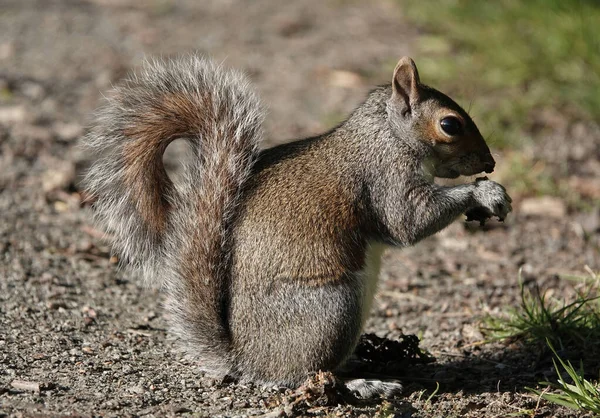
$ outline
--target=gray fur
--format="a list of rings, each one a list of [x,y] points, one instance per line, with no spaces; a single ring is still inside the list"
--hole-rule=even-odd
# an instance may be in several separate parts
[[[492,170],[494,162],[481,135],[465,111],[440,92],[421,84],[413,62],[403,58],[395,70],[392,84],[375,89],[345,122],[327,134],[257,152],[262,116],[261,106],[242,78],[203,59],[189,57],[177,62],[152,64],[117,91],[117,96],[100,114],[97,126],[86,142],[95,150],[104,153],[87,176],[100,221],[116,236],[115,249],[165,287],[173,330],[186,352],[200,360],[207,371],[217,374],[231,374],[248,380],[292,386],[300,384],[311,371],[339,369],[354,351],[376,287],[378,261],[370,258],[381,245],[409,246],[442,229],[470,208],[483,207],[489,215],[505,216],[510,210],[510,199],[502,186],[488,180],[452,187],[436,186],[431,180],[432,174],[452,176]],[[196,161],[186,168],[184,186],[177,191],[146,152],[162,156],[163,145],[176,135],[188,137]],[[437,121],[447,113],[458,116],[465,125],[460,138],[446,138]],[[392,394],[400,385],[355,381],[353,388],[360,393]],[[128,124],[141,125],[132,138],[122,132]],[[148,181],[137,174],[146,165],[156,181]],[[157,140],[155,133],[165,130],[171,136]],[[124,160],[136,169],[124,168]],[[153,112],[161,121],[154,125]],[[202,107],[208,103],[214,108],[210,111]]]
[[[219,316],[225,290],[227,257],[224,251],[228,244],[228,224],[237,204],[239,192],[249,174],[258,153],[264,109],[242,74],[222,68],[209,60],[192,55],[173,61],[158,61],[146,62],[140,74],[134,75],[113,91],[106,106],[99,110],[95,126],[85,140],[85,145],[99,156],[86,176],[87,188],[93,199],[97,220],[114,236],[113,247],[131,267],[141,270],[146,281],[164,286],[168,295],[167,308],[170,313],[173,332],[184,342],[187,349],[203,358],[207,368],[224,374],[230,369],[226,353],[229,348],[228,329]],[[128,160],[131,154],[130,144],[152,154],[162,169],[162,154],[168,143],[178,137],[187,138],[194,161],[186,168],[182,188],[177,191],[164,172],[150,166],[141,176],[154,174],[158,177],[152,186],[159,190],[168,204],[165,215],[168,220],[163,232],[157,232],[141,215],[139,192],[127,181]],[[133,127],[146,133],[165,128],[169,134],[155,143],[148,141],[135,144],[132,136],[127,134]],[[169,101],[177,103],[178,99],[185,99],[188,107],[178,113],[165,106]]]
[[[188,195],[207,171],[204,167],[215,163],[201,149],[203,142],[202,134],[216,136],[229,126],[235,127],[237,136],[230,141],[245,141],[246,151],[255,158],[261,136],[260,127],[265,114],[262,106],[243,75],[236,71],[226,70],[207,59],[191,55],[177,60],[167,61],[154,60],[145,62],[140,73],[132,75],[108,95],[106,105],[97,111],[94,127],[83,141],[89,152],[97,158],[85,177],[85,185],[94,202],[95,214],[99,223],[111,234],[115,236],[113,244],[119,255],[126,260],[129,266],[142,269],[144,278],[153,282],[157,280],[156,270],[163,261],[164,237],[154,234],[146,228],[136,212],[136,197],[133,192],[124,182],[124,147],[131,141],[122,130],[140,123],[139,113],[152,108],[157,98],[167,94],[172,94],[192,97],[206,91],[213,99],[214,108],[224,107],[228,110],[208,128],[209,132],[200,132],[200,128],[191,126],[188,138],[192,152],[199,154],[197,159],[186,171],[186,190],[177,193],[169,186],[166,199],[173,204],[180,204],[182,195]],[[235,174],[238,183],[242,184],[252,164],[247,164],[241,172]],[[248,138],[239,138],[247,131],[253,131]],[[173,120],[166,119],[158,122],[168,124]],[[165,138],[166,144],[176,138]],[[237,163],[232,160],[230,171]],[[229,155],[233,160],[239,156]],[[217,144],[222,147],[228,144]]]
[[[387,381],[375,379],[351,379],[344,382],[347,388],[361,398],[373,398],[377,396],[381,396],[385,398],[389,398],[401,394],[403,390],[403,387],[401,383],[397,381]]]

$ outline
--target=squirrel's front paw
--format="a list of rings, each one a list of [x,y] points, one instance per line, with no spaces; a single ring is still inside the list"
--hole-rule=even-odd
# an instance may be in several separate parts
[[[475,188],[473,194],[476,205],[466,212],[467,220],[476,220],[482,223],[493,216],[497,217],[502,221],[512,209],[511,204],[512,200],[502,185],[493,181],[487,180],[487,178],[476,179],[474,184]]]

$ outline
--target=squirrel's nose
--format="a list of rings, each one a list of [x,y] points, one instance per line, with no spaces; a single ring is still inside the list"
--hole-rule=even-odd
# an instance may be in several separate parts
[[[482,159],[482,161],[484,165],[484,169],[486,173],[491,173],[494,171],[495,165],[495,161],[492,156],[492,155],[488,153],[489,154],[484,155]]]

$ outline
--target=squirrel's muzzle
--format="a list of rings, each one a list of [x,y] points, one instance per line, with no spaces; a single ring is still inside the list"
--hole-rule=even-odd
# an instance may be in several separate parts
[[[483,166],[484,164],[484,169],[486,173],[491,173],[494,171],[495,165],[495,161],[492,156],[492,155],[488,153],[482,158]]]

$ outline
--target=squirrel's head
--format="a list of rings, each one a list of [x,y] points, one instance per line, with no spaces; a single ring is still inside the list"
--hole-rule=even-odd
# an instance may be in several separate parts
[[[394,70],[392,82],[392,94],[388,103],[388,114],[394,128],[398,129],[403,137],[409,136],[419,140],[431,148],[431,155],[435,177],[453,178],[463,175],[472,175],[482,172],[491,173],[495,166],[495,162],[485,141],[472,119],[462,108],[446,95],[432,88],[420,83],[419,75],[414,61],[408,57],[402,57]]]

